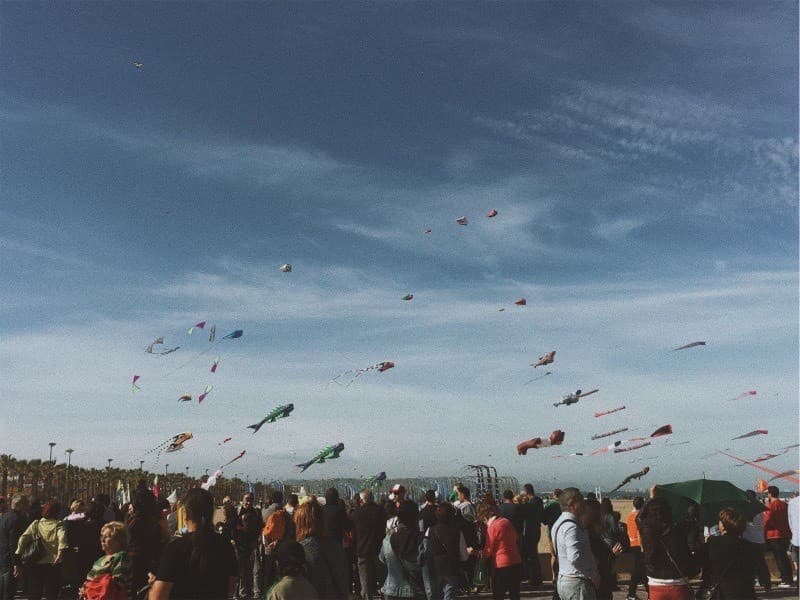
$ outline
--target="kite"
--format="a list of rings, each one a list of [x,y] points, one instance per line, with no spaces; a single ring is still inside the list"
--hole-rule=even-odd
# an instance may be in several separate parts
[[[788,450],[795,448],[800,447],[800,443],[796,444],[795,444],[787,446],[782,449],[781,454],[788,452]]]
[[[179,397],[179,402],[183,402],[192,401],[192,395],[190,394],[184,394]]]
[[[505,312],[505,308],[501,308],[497,310],[499,311],[497,312]]]
[[[768,483],[764,480],[760,478],[758,478],[756,482],[755,491],[759,493],[766,493],[768,489]]]
[[[406,294],[406,295],[401,298],[401,299],[405,301],[409,301],[413,299],[415,295],[411,294]]]
[[[607,437],[623,432],[628,431],[628,427],[617,429],[604,433],[592,435],[591,439],[594,440],[601,439]]]
[[[584,456],[584,453],[580,452],[577,452],[566,455],[557,455],[553,456],[554,459],[567,458],[567,457],[576,456]]]
[[[699,346],[705,346],[707,342],[703,341],[697,341],[690,343],[673,349],[673,351],[677,351],[691,348]]]
[[[524,385],[526,385],[532,382],[534,382],[547,376],[551,375],[552,374],[551,370],[544,373],[544,374],[534,378],[525,383]]]
[[[210,394],[213,389],[213,386],[209,385],[204,389],[204,392],[198,396],[198,402],[201,403],[206,398],[208,394]]]
[[[557,351],[553,350],[538,358],[537,363],[530,365],[536,368],[539,366],[544,366],[553,363],[556,352]]]
[[[287,273],[292,271],[292,265],[288,263],[281,265],[279,268],[281,272]]]
[[[140,379],[140,375],[134,375],[132,379],[132,393],[134,393],[137,391],[141,391],[141,387],[137,385],[137,381]]]
[[[640,449],[651,445],[652,442],[646,441],[638,444],[635,444],[631,446],[623,447],[615,447],[613,450],[614,453],[620,453]]]
[[[671,435],[673,432],[671,425],[667,424],[655,430],[649,437],[653,438],[662,436],[667,435]]]
[[[222,338],[220,339],[236,339],[242,337],[243,333],[243,330],[239,329],[232,332],[228,334]]]
[[[143,63],[135,61],[132,63],[135,68],[140,69],[143,67]]]
[[[244,449],[241,453],[231,460],[220,467],[220,470],[236,461],[240,459],[245,455],[246,451]]]
[[[723,451],[718,451],[718,452],[735,460],[753,467],[767,473],[768,473],[774,476],[770,481],[780,478],[796,484],[800,484],[800,478],[796,477],[797,471],[792,470],[783,472],[779,472],[766,467],[729,454]]]
[[[209,341],[210,343],[214,343],[216,338],[216,325],[212,325],[210,329],[209,336]]]
[[[194,330],[195,329],[204,329],[206,324],[206,321],[201,321],[188,329],[187,333],[191,336]]]
[[[568,406],[572,404],[576,403],[582,398],[595,393],[599,391],[599,389],[594,389],[589,391],[583,394],[581,389],[577,389],[576,392],[568,394],[564,396],[561,401],[553,404],[556,408],[557,407],[562,404]]]
[[[766,461],[776,457],[780,455],[767,453],[751,461],[753,463],[765,462]]]
[[[764,435],[768,434],[768,430],[762,429],[757,429],[742,435],[730,439],[733,440],[742,439],[759,435]]]
[[[205,483],[201,484],[201,489],[207,490],[214,486],[217,482],[218,478],[222,477],[222,470],[216,470],[213,475],[209,476]]]
[[[294,404],[290,403],[290,404],[279,406],[274,409],[260,421],[258,423],[248,426],[247,428],[253,429],[253,434],[257,433],[262,426],[266,423],[274,423],[279,419],[289,417],[294,408]]]
[[[169,349],[158,351],[154,350],[154,346],[164,344],[164,337],[159,337],[152,342],[146,347],[145,352],[149,354],[161,355],[165,355],[174,352],[181,347],[179,346]]]
[[[515,305],[520,306],[525,306],[527,303],[525,298],[522,298],[514,302]]]
[[[210,372],[215,373],[217,369],[220,359],[218,356],[213,359],[213,363],[210,369]]]
[[[432,231],[431,229],[427,228],[425,228],[423,232],[426,235],[431,233]]]
[[[739,400],[750,396],[754,396],[757,395],[757,391],[753,390],[749,390],[751,391],[744,392],[735,397],[730,399],[732,401]]]
[[[566,434],[560,430],[554,430],[548,438],[536,437],[526,441],[524,441],[517,445],[517,451],[518,455],[526,455],[529,449],[538,449],[542,447],[548,447],[562,444]]]
[[[352,375],[351,379],[345,384],[338,384],[346,387],[353,383],[358,378],[365,373],[375,370],[381,373],[386,371],[395,367],[395,363],[390,361],[383,361],[362,369],[353,370],[349,370],[341,373],[331,380],[332,383],[338,383],[338,379],[346,375]]]
[[[497,210],[492,209],[486,214],[487,218],[492,218],[496,216],[497,216],[498,212]]]
[[[184,432],[175,435],[152,448],[144,453],[144,457],[153,453],[157,453],[156,462],[160,461],[160,456],[164,451],[173,452],[183,448],[183,444],[193,437],[191,432]]]
[[[595,413],[593,417],[597,418],[627,409],[626,408],[625,406],[621,406],[616,408],[605,411]]]
[[[387,476],[384,470],[375,475],[368,478],[364,481],[363,486],[366,488],[381,487]]]
[[[635,473],[628,476],[619,484],[615,488],[608,492],[609,495],[617,491],[630,482],[635,479],[640,479],[649,473],[650,469],[649,467],[645,467],[639,472]]]
[[[232,440],[232,437],[227,437],[222,440],[222,441],[217,444],[219,445],[223,445],[228,442]]]
[[[344,444],[340,442],[340,443],[326,447],[322,450],[310,460],[304,463],[295,465],[303,472],[316,463],[322,464],[328,460],[339,458],[341,453],[344,449]]]
[[[456,219],[456,223],[460,225],[465,226],[468,224],[468,220],[466,216],[462,216]]]

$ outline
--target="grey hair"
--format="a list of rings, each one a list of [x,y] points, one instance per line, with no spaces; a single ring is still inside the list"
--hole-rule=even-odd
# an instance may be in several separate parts
[[[13,496],[11,500],[10,507],[12,510],[16,510],[21,504],[28,505],[28,498],[25,494],[18,493]]]
[[[583,497],[580,491],[576,488],[572,487],[564,488],[559,498],[559,501],[562,511],[568,511],[570,504],[574,503],[577,500],[582,500]]]

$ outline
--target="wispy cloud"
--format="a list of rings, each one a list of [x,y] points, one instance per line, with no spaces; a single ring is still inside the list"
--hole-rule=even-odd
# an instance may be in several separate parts
[[[15,253],[75,267],[84,267],[89,266],[91,262],[81,257],[75,256],[60,249],[53,247],[11,238],[0,236],[0,250],[11,253]]]

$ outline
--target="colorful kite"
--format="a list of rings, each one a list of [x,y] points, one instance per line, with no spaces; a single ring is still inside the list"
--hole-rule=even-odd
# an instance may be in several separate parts
[[[635,473],[628,476],[619,484],[615,488],[608,492],[609,495],[617,491],[630,482],[635,479],[637,480],[640,479],[649,473],[650,469],[649,467],[645,467],[639,472]]]
[[[456,223],[460,225],[465,226],[468,224],[468,220],[466,216],[462,216],[456,219]]]
[[[723,451],[717,451],[720,453],[728,457],[772,475],[774,476],[770,481],[777,479],[783,479],[795,484],[800,484],[800,478],[796,477],[797,471],[792,470],[783,472],[779,472],[768,468],[762,465],[754,463],[727,453]]]
[[[236,339],[242,337],[243,333],[243,330],[239,329],[232,332],[228,334],[222,338],[220,339]]]
[[[742,393],[735,397],[730,399],[732,401],[739,400],[748,397],[757,395],[757,391],[753,390],[751,390]]]
[[[497,210],[492,209],[486,214],[487,218],[492,218],[496,216],[497,216],[498,212]]]
[[[344,443],[339,443],[335,445],[328,446],[322,450],[310,460],[304,463],[297,464],[296,466],[303,472],[309,468],[313,464],[317,463],[321,464],[326,462],[326,460],[330,460],[338,458],[344,449]]]
[[[259,422],[247,427],[253,429],[254,434],[258,432],[261,427],[266,423],[274,423],[279,419],[289,417],[294,408],[294,404],[290,402],[290,404],[279,406],[274,409]]]
[[[383,361],[362,369],[353,370],[349,370],[339,374],[330,381],[346,387],[353,383],[357,378],[366,373],[375,370],[381,373],[386,371],[395,367],[395,363],[390,361]],[[346,384],[340,384],[338,379],[348,375],[353,375]]]
[[[201,321],[188,329],[188,334],[191,335],[195,329],[204,329],[206,324],[206,321]]]
[[[677,351],[691,348],[699,346],[705,346],[707,342],[703,341],[696,341],[673,349],[673,351]]]
[[[173,452],[183,448],[183,444],[193,437],[191,432],[183,432],[173,436],[167,440],[162,442],[153,448],[145,452],[143,456],[147,456],[153,453],[157,453],[156,462],[160,461],[160,456],[164,451]]]
[[[522,298],[514,302],[515,305],[520,306],[525,306],[527,303],[525,298]]]
[[[561,401],[553,404],[556,408],[562,404],[568,406],[576,403],[582,398],[595,393],[599,391],[599,389],[594,389],[587,392],[583,394],[581,389],[577,389],[576,392],[568,394],[562,397]]]
[[[553,350],[538,358],[537,363],[532,364],[533,367],[536,368],[539,366],[544,366],[553,363],[556,352],[557,351]]]
[[[381,487],[387,476],[384,470],[375,475],[367,478],[363,483],[361,487],[368,488]]]
[[[210,372],[215,373],[216,373],[217,368],[220,361],[220,357],[216,357],[213,359],[213,363],[210,369]]]
[[[134,393],[137,391],[141,391],[141,389],[139,385],[137,385],[137,381],[140,379],[140,375],[134,375],[132,381],[132,393]]]
[[[526,382],[524,385],[534,382],[552,374],[552,371],[548,371],[543,374],[539,376],[533,378]]]
[[[547,447],[561,445],[565,438],[565,433],[561,430],[554,430],[548,438],[536,437],[526,441],[524,441],[517,445],[517,449],[518,455],[526,455],[529,449],[538,449],[543,447]]]
[[[280,271],[286,273],[291,272],[292,270],[292,265],[287,263],[280,266]]]
[[[755,490],[757,493],[761,493],[762,494],[767,492],[769,487],[767,482],[764,480],[760,478],[759,477],[756,481]]]
[[[160,355],[166,355],[174,352],[178,350],[180,346],[168,349],[160,350],[161,351],[154,350],[154,346],[164,344],[164,337],[160,337],[156,339],[146,347],[145,352],[149,354]]]
[[[768,434],[768,430],[762,429],[758,429],[736,437],[730,439],[734,440],[747,438],[752,437],[759,435],[764,435]]]
[[[593,440],[601,439],[607,437],[623,432],[628,431],[628,427],[617,429],[607,432],[593,435],[591,438]]]
[[[247,453],[244,449],[241,453],[231,460],[220,467],[220,470],[236,461],[240,459]]]
[[[414,296],[413,294],[407,294],[401,298],[402,300],[407,301],[413,300]]]
[[[184,394],[179,397],[179,402],[188,402],[192,401],[192,395],[190,394]]]
[[[213,386],[209,385],[207,386],[206,386],[203,393],[198,396],[198,402],[201,403],[211,392],[213,390]]]
[[[594,417],[597,418],[618,412],[626,409],[626,406],[621,406],[616,408],[605,411],[594,413]]]
[[[209,336],[209,341],[210,343],[214,343],[216,339],[216,325],[212,325],[210,329]]]

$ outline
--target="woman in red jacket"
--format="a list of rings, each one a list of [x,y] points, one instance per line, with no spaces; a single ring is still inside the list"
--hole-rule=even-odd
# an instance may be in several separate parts
[[[500,516],[496,505],[482,503],[478,508],[478,519],[487,524],[487,533],[486,542],[482,551],[478,552],[470,549],[472,553],[479,553],[482,557],[490,559],[494,569],[492,582],[493,596],[494,600],[503,600],[507,592],[511,600],[520,600],[520,585],[522,573],[522,563],[517,538],[517,533],[511,521]]]

